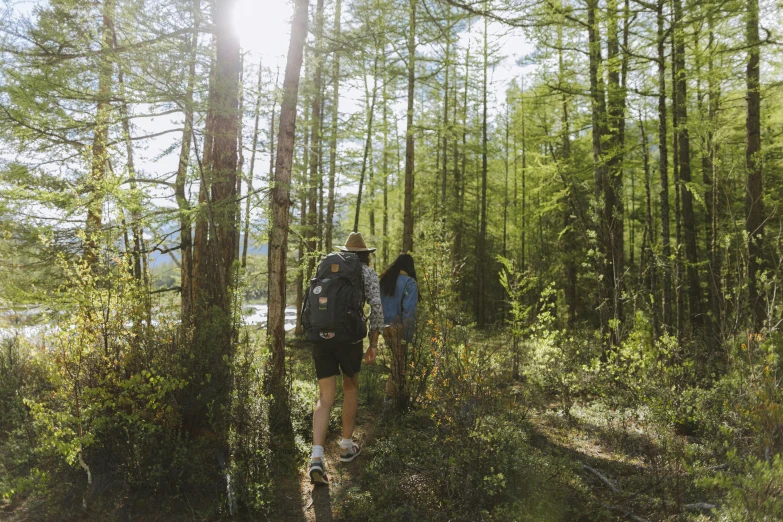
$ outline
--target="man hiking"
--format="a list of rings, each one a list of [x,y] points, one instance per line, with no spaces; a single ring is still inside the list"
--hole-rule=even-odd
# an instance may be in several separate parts
[[[352,440],[358,406],[358,374],[363,356],[367,365],[375,362],[379,334],[385,325],[378,276],[370,266],[370,254],[377,249],[368,247],[359,232],[352,232],[340,252],[327,255],[320,263],[305,300],[302,317],[308,340],[313,343],[313,356],[319,388],[319,398],[313,416],[313,444],[309,472],[312,484],[328,484],[325,468],[324,448],[330,413],[336,394],[336,376],[342,372],[343,382],[342,436],[340,462],[352,462],[361,452],[361,447]],[[370,304],[369,328],[365,325],[364,310],[365,302]],[[363,340],[369,330],[369,348],[364,353]]]

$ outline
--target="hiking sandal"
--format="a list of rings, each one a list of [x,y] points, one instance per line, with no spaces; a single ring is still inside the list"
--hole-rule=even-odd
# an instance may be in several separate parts
[[[311,459],[309,469],[309,475],[311,480],[311,484],[318,485],[328,485],[328,479],[325,472],[325,467],[324,463],[322,459]]]
[[[356,457],[360,455],[361,451],[361,447],[355,442],[353,442],[351,447],[347,449],[341,447],[340,462],[347,463],[353,461]]]

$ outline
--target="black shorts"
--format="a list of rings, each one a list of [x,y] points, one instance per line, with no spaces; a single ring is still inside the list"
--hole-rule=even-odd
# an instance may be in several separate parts
[[[322,379],[338,375],[341,371],[346,377],[352,377],[360,371],[363,354],[363,341],[359,341],[351,344],[339,344],[331,345],[313,344],[313,357],[315,365],[317,378]]]

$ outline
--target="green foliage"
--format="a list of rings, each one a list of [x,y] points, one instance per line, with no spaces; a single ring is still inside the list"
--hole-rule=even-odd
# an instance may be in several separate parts
[[[441,225],[433,223],[427,226],[428,233],[422,238],[421,246],[416,253],[418,284],[421,299],[417,308],[416,333],[413,341],[409,346],[409,362],[408,383],[411,405],[426,403],[437,388],[433,383],[445,378],[442,372],[449,360],[459,364],[458,357],[454,350],[469,348],[467,308],[460,299],[459,288],[462,275],[460,271],[461,267],[454,259],[450,238]]]
[[[729,455],[732,466],[737,468],[729,472],[721,472],[715,477],[701,480],[702,485],[723,492],[723,501],[716,514],[715,519],[722,521],[740,522],[780,520],[783,516],[783,456],[777,454],[769,462],[753,458],[743,460],[738,457],[736,452],[732,451]]]
[[[118,257],[98,268],[64,262],[62,270],[71,276],[61,291],[70,298],[48,317],[53,332],[34,347],[17,339],[3,342],[0,363],[0,403],[8,414],[0,425],[0,454],[12,472],[0,482],[0,495],[14,499],[40,494],[45,498],[58,494],[59,486],[73,488],[86,500],[100,497],[109,487],[113,496],[143,491],[145,495],[167,495],[181,498],[202,490],[211,492],[200,500],[199,507],[209,513],[214,507],[214,482],[219,476],[213,440],[189,429],[185,423],[191,383],[210,377],[189,375],[186,364],[191,349],[175,311],[159,306],[155,311],[155,322],[150,321],[149,295],[143,283],[132,275],[130,257]],[[212,407],[232,412],[233,435],[230,442],[237,457],[232,463],[236,492],[252,513],[269,513],[271,493],[268,460],[269,450],[265,399],[260,390],[262,360],[254,349],[247,348],[236,363],[236,392],[230,405]]]
[[[270,512],[273,487],[270,465],[271,455],[269,426],[267,420],[269,404],[267,398],[262,392],[264,356],[246,334],[240,345],[234,367],[234,388],[232,396],[232,419],[229,440],[232,457],[230,464],[231,479],[235,485],[239,503],[250,513],[259,516],[268,516]]]
[[[558,327],[553,298],[555,294],[554,286],[550,285],[542,294],[537,320],[530,327],[530,336],[527,342],[527,352],[523,366],[523,373],[528,381],[546,393],[551,394],[559,400],[565,414],[568,415],[575,400],[581,395],[591,390],[600,363],[595,348],[601,346],[597,339],[568,332]]]
[[[437,425],[422,411],[401,419],[388,419],[383,426],[388,435],[375,441],[372,456],[363,475],[364,487],[343,492],[340,501],[338,514],[354,521],[410,520],[419,521],[467,521],[480,519],[500,521],[570,520],[573,515],[561,484],[551,478],[569,473],[563,462],[548,456],[538,454],[530,449],[526,426],[517,416],[497,411],[489,412],[479,405],[474,408],[481,418],[462,438],[458,426]]]

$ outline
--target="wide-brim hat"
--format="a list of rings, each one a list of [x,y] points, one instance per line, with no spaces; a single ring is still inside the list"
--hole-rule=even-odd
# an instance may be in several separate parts
[[[361,234],[357,232],[352,232],[349,236],[344,246],[339,247],[341,251],[348,252],[375,252],[377,248],[368,248]]]

